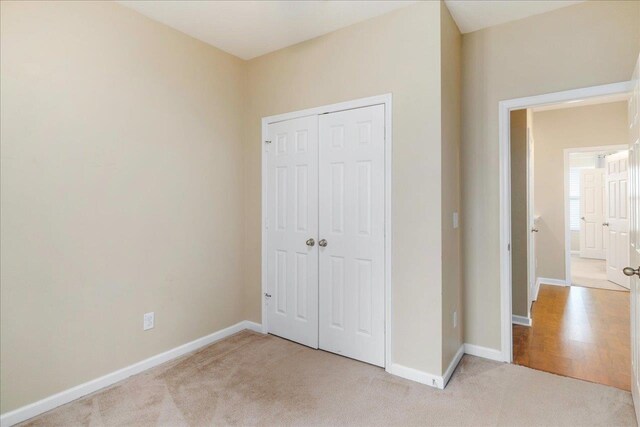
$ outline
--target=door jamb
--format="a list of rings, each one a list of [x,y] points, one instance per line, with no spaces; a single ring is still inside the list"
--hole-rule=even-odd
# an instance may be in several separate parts
[[[568,148],[564,149],[564,169],[563,173],[564,181],[564,219],[565,241],[565,278],[566,286],[571,286],[571,236],[569,212],[569,169],[570,154],[575,153],[614,150],[628,150],[628,145],[610,145],[608,146],[578,147],[574,148]]]
[[[627,93],[633,91],[633,82],[629,81],[615,83],[531,96],[500,101],[498,106],[499,122],[499,160],[500,215],[500,289],[501,301],[500,305],[501,343],[501,360],[507,362],[512,362],[512,299],[511,253],[510,249],[511,237],[511,190],[510,181],[511,177],[510,164],[511,159],[510,150],[510,111],[595,97]]]
[[[391,221],[392,179],[392,93],[363,98],[275,115],[261,118],[261,139],[260,143],[261,159],[261,290],[262,332],[268,334],[267,312],[265,308],[266,301],[265,297],[267,282],[266,255],[266,181],[266,160],[264,142],[267,138],[267,128],[269,124],[275,123],[292,119],[378,105],[384,105],[385,109],[385,197],[385,212],[384,216],[385,230],[384,255],[385,323],[385,369],[388,371],[392,364],[392,286],[391,275],[392,225]]]

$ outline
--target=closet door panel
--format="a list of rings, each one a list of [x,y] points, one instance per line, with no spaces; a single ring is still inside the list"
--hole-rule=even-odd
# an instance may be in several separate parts
[[[384,175],[384,105],[379,105],[320,115],[319,122],[319,242],[327,245],[319,247],[319,344],[322,349],[384,367],[384,214],[385,210]]]
[[[267,214],[266,222],[267,274],[267,291],[265,297],[268,331],[273,334],[314,348],[318,347],[318,248],[317,244],[318,224],[318,116],[311,116],[268,125],[268,139],[270,143],[266,144]]]

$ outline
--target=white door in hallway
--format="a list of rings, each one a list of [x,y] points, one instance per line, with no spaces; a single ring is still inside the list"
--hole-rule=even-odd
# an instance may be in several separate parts
[[[634,88],[628,104],[630,139],[629,153],[630,185],[630,246],[628,250],[630,254],[630,267],[640,270],[640,55],[633,75]],[[631,337],[632,359],[632,376],[631,387],[636,414],[636,418],[640,421],[640,278],[637,274],[630,277],[631,301]]]
[[[605,221],[603,189],[604,190],[605,168],[597,168],[595,169],[585,169],[581,171],[580,178],[580,211],[581,215],[580,228],[580,257],[585,258],[606,259],[605,243],[606,239],[603,229]]]
[[[606,228],[608,243],[606,261],[607,279],[629,289],[630,284],[629,277],[624,275],[623,270],[629,263],[629,229],[630,225],[629,216],[629,164],[628,151],[611,155],[606,157],[606,196],[607,204],[606,211],[607,215]]]
[[[322,349],[379,366],[384,366],[384,244],[385,238],[384,215],[385,210],[384,145],[384,105],[378,105],[321,115],[319,120],[320,170],[319,200],[320,278],[319,345]]]
[[[267,275],[266,300],[268,332],[317,349],[318,341],[318,249],[317,242],[318,218],[318,116],[309,116],[268,125],[267,134],[269,143],[265,143],[266,159],[266,222],[265,226]]]
[[[535,142],[532,134],[532,130],[529,126],[527,129],[527,210],[527,218],[529,226],[528,241],[528,260],[527,264],[529,288],[528,289],[528,312],[530,316],[531,306],[535,292],[535,285],[537,276],[536,269],[536,235],[538,231],[538,225],[535,216],[535,197],[534,193],[535,183],[534,177],[535,155]]]

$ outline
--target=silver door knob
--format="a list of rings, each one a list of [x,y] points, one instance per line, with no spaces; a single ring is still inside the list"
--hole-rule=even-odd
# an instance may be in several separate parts
[[[603,221],[602,226],[609,226],[609,223],[608,222],[604,222]]]
[[[306,245],[312,247],[315,245],[315,240],[312,238],[311,238],[306,241]]]
[[[531,232],[537,232],[535,233],[539,232],[539,229],[535,228],[533,228],[532,227]]]
[[[327,240],[323,239],[322,239],[317,243],[322,247],[326,247],[328,243]]]
[[[638,269],[634,269],[631,267],[627,267],[623,269],[623,273],[627,276],[629,276],[638,275],[640,278],[640,267],[636,268]]]

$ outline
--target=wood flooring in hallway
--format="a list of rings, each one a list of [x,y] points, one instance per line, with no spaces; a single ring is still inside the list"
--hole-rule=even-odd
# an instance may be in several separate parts
[[[630,293],[580,287],[565,287],[541,285],[537,301],[533,304],[532,313],[533,327],[513,325],[513,358],[515,364],[526,366],[531,368],[611,386],[630,391],[631,366],[630,357]]]

